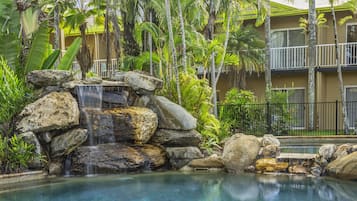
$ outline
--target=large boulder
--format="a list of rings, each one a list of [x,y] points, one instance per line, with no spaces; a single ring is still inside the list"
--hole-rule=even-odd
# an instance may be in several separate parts
[[[58,70],[35,70],[28,73],[27,77],[27,81],[37,87],[55,86],[59,86],[63,83],[70,81],[74,79],[73,75],[70,71]]]
[[[86,169],[91,169],[95,171],[94,173],[115,173],[133,171],[147,170],[152,169],[156,169],[165,165],[166,161],[166,155],[165,151],[160,148],[156,146],[150,145],[137,145],[129,146],[122,144],[109,143],[107,144],[102,144],[95,146],[83,146],[78,148],[74,153],[72,159],[73,159],[71,172],[77,174],[87,174]]]
[[[35,147],[35,151],[34,151],[36,155],[33,160],[32,159],[29,163],[29,168],[38,169],[42,168],[44,164],[41,161],[41,157],[43,153],[43,149],[38,139],[34,133],[32,132],[28,132],[18,135],[18,137],[22,139],[23,139],[26,143],[31,144]]]
[[[235,134],[226,141],[223,152],[222,158],[224,163],[226,167],[229,172],[237,173],[242,172],[246,168],[252,164],[256,158],[259,152],[260,148],[260,143],[257,137],[250,135],[239,134]]]
[[[353,148],[352,144],[343,144],[339,146],[338,146],[334,154],[333,153],[333,158],[336,159],[347,155],[351,153]]]
[[[356,180],[357,178],[357,152],[354,152],[350,154],[345,156],[340,157],[328,164],[326,168],[327,169],[327,173],[329,176],[333,176],[339,178],[345,179]]]
[[[155,132],[158,124],[158,120],[157,116],[154,112],[149,109],[145,108],[133,107],[128,107],[124,108],[117,108],[101,110],[95,109],[85,109],[82,117],[86,119],[82,121],[85,125],[90,130],[93,137],[93,142],[96,143],[121,142],[129,142],[139,144],[143,144],[149,141]]]
[[[152,144],[158,144],[162,145],[166,147],[177,147],[194,146],[198,146],[200,142],[201,144],[202,138],[201,134],[195,130],[187,131],[170,130],[164,129],[158,129],[154,135],[150,140],[149,143]]]
[[[175,169],[180,169],[194,159],[203,158],[203,155],[200,150],[196,147],[167,147],[166,150],[169,160],[171,167]]]
[[[159,123],[158,128],[162,129],[177,130],[192,130],[196,128],[197,124],[197,120],[188,112],[181,106],[173,102],[162,96],[142,96],[136,105],[143,107],[147,107],[153,110],[157,114],[159,119]]]
[[[163,81],[159,79],[152,76],[148,75],[138,72],[131,71],[125,73],[121,72],[116,74],[116,75],[111,78],[112,80],[123,81],[127,83],[137,94],[145,95],[146,94],[152,94],[154,93],[156,89],[161,89],[163,85]]]
[[[224,165],[221,157],[220,157],[215,154],[213,154],[208,157],[204,158],[194,159],[187,165],[194,168],[224,168]]]
[[[77,102],[72,95],[68,92],[54,92],[49,94],[26,106],[20,114],[19,116],[21,119],[17,124],[17,129],[21,132],[26,132],[30,131],[35,132],[43,132],[52,130],[68,128],[79,124],[79,114],[80,114]]]
[[[51,140],[50,149],[51,147],[51,156],[52,158],[59,157],[61,156],[70,154],[74,150],[81,145],[87,140],[87,130],[85,129],[73,129],[61,135],[59,135],[55,137]]]

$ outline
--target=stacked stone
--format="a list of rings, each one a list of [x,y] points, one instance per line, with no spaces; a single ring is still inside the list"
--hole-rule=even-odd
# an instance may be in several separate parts
[[[39,99],[25,107],[18,118],[17,129],[23,138],[36,146],[36,152],[50,157],[45,160],[49,162],[49,169],[51,174],[60,174],[64,172],[64,163],[71,155],[71,172],[79,174],[83,174],[88,165],[95,169],[97,173],[111,173],[152,169],[167,167],[167,161],[172,169],[178,169],[189,163],[193,159],[203,158],[203,155],[198,147],[201,142],[201,136],[196,130],[196,119],[189,114],[185,109],[163,97],[154,95],[155,91],[162,87],[162,81],[151,76],[135,72],[119,73],[109,81],[99,79],[81,80],[75,80],[70,72],[65,71],[50,70],[34,71],[28,75],[27,80],[36,89]],[[104,87],[103,98],[103,106],[102,110],[89,109],[85,110],[86,115],[80,112],[76,98],[76,86],[100,84]],[[45,165],[40,161],[33,161],[32,168],[40,168]],[[96,142],[94,146],[89,141],[88,134],[86,128],[90,128],[91,136]]]

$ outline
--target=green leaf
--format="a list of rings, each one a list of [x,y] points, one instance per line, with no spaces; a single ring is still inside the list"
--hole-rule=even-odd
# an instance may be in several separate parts
[[[70,69],[78,51],[79,51],[82,39],[80,38],[76,38],[69,47],[66,53],[61,60],[61,61],[58,67],[59,70],[68,70]]]
[[[47,57],[42,66],[42,69],[49,69],[53,67],[53,66],[60,54],[60,50],[56,50],[54,51]]]
[[[48,27],[46,23],[45,23],[40,26],[40,27],[38,31],[37,31],[31,46],[26,62],[25,69],[24,73],[26,74],[32,70],[41,69],[45,57],[49,42],[49,34]]]

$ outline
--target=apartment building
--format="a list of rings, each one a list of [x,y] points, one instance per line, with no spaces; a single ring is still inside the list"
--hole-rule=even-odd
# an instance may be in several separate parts
[[[272,84],[273,90],[285,91],[289,94],[287,102],[292,103],[308,103],[308,36],[300,26],[298,21],[302,17],[308,19],[307,10],[281,5],[277,6],[284,7],[284,11],[274,13],[274,9],[271,19],[271,35],[272,39],[271,58],[271,66]],[[333,102],[341,101],[338,79],[334,40],[333,22],[331,13],[329,8],[326,7],[322,8],[318,8],[318,13],[325,13],[326,23],[318,27],[317,32],[316,62],[315,75],[315,102],[319,103],[324,103],[333,105]],[[357,122],[357,18],[353,16],[353,19],[337,26],[340,55],[340,62],[342,67],[344,86],[344,95],[347,102],[347,114],[350,128],[354,128]],[[332,112],[327,115],[336,115],[339,119],[327,117],[321,104],[321,109],[317,103],[314,110],[315,127],[325,127],[325,129],[341,128],[343,126],[340,105],[336,103]],[[247,89],[253,91],[260,101],[264,101],[265,91],[265,81],[264,72],[254,73],[246,75]],[[300,120],[296,122],[296,128],[306,129],[308,122],[308,108],[306,104],[302,104],[296,107],[298,111],[295,115],[295,118]],[[225,73],[221,78],[218,88],[220,99],[224,99],[224,95],[230,88],[235,87],[233,82],[229,82],[235,74],[229,73]],[[352,14],[346,7],[338,6],[336,13],[337,21],[347,16]],[[264,38],[264,26],[257,28]],[[249,23],[254,23],[252,19]]]

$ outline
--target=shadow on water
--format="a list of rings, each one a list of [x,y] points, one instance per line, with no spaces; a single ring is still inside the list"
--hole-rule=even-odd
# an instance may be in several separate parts
[[[291,176],[280,176],[254,175],[244,174],[240,175],[220,174],[192,174],[170,173],[154,173],[152,174],[130,175],[124,175],[71,178],[64,178],[62,182],[47,185],[32,189],[22,190],[0,194],[0,200],[9,201],[58,201],[62,200],[71,201],[93,201],[97,200],[104,201],[300,201],[304,200],[319,201],[326,201],[330,200],[341,201],[352,201],[357,197],[356,186],[356,182],[343,181],[326,178],[310,178]]]

